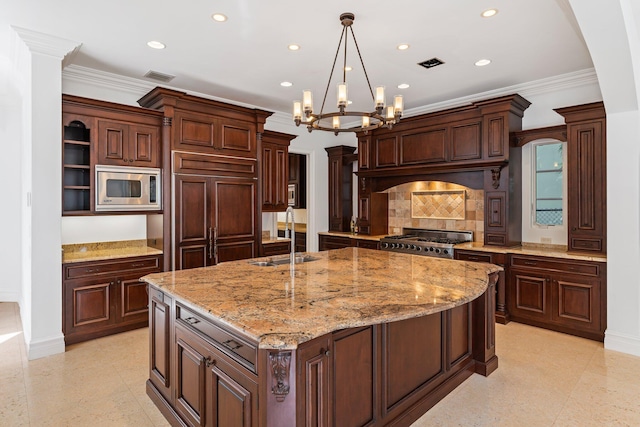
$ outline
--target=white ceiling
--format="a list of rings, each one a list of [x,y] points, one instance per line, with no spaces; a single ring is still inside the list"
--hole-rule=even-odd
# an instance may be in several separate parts
[[[570,8],[565,0],[367,0],[325,0],[315,3],[286,0],[197,0],[179,1],[157,0],[113,0],[105,1],[69,0],[1,0],[0,24],[16,26],[83,43],[80,50],[71,60],[72,64],[140,79],[150,70],[177,76],[166,85],[275,111],[290,112],[292,100],[300,99],[303,88],[314,92],[315,109],[319,111],[342,28],[338,16],[343,12],[355,13],[354,30],[372,86],[383,85],[387,88],[387,102],[396,94],[402,94],[408,109],[592,68],[592,62]],[[372,103],[357,56],[346,61],[355,68],[347,74],[352,110],[372,110]],[[325,112],[335,107],[335,86],[340,78],[340,71],[332,80]],[[421,68],[417,63],[433,57],[441,58],[446,64],[432,69]],[[152,50],[145,43],[157,39],[167,45],[164,50]],[[210,16],[217,11],[229,17],[226,23],[215,23]],[[492,18],[481,18],[481,11],[496,7],[500,12]],[[487,57],[493,62],[486,67],[475,67],[474,62]],[[291,52],[286,47],[291,43],[302,45],[299,51]],[[396,49],[399,43],[408,43],[411,47],[404,52]],[[409,83],[410,89],[396,89],[399,83]],[[281,81],[290,81],[294,86],[287,88],[280,86]],[[349,38],[349,53],[356,54]]]

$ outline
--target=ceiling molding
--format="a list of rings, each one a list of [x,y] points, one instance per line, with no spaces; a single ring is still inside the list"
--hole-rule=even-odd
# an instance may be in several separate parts
[[[409,117],[432,112],[444,110],[470,104],[476,101],[517,93],[525,97],[554,92],[560,90],[574,88],[588,85],[599,84],[594,68],[574,72],[521,84],[509,86],[493,90],[406,110],[403,115]],[[112,90],[130,93],[140,97],[147,93],[159,84],[155,83],[75,65],[71,65],[63,70],[63,79],[84,83]],[[236,101],[191,91],[186,91],[181,88],[162,85],[167,88],[186,92],[192,95],[245,107],[263,109],[260,106],[240,103]],[[269,118],[269,122],[285,125],[294,125],[289,112],[276,112]]]
[[[525,97],[554,92],[560,90],[579,87],[587,85],[598,84],[597,77],[594,68],[584,70],[560,75],[521,84],[514,85],[463,97],[410,109],[404,111],[403,116],[407,117],[464,106],[480,100],[488,99],[517,93]]]
[[[153,89],[159,86],[173,90],[184,92],[191,95],[203,98],[231,104],[248,108],[264,109],[263,107],[244,103],[199,92],[186,90],[183,88],[178,87],[120,75],[77,65],[70,65],[63,70],[62,76],[64,80],[92,85],[98,87],[132,94],[141,97]]]
[[[58,37],[27,29],[15,26],[12,26],[12,28],[18,36],[27,46],[32,53],[37,53],[51,56],[62,59],[68,54],[74,55],[81,45],[81,43],[71,40]]]

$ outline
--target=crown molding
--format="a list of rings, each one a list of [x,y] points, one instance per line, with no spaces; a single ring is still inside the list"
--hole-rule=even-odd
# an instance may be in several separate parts
[[[10,26],[17,35],[26,45],[31,52],[51,56],[62,59],[68,55],[74,56],[80,48],[81,43],[75,41],[54,36],[15,26]]]
[[[593,68],[582,70],[520,84],[514,85],[475,94],[411,109],[405,110],[403,116],[407,117],[439,111],[471,104],[477,101],[518,93],[524,97],[551,93],[560,90],[575,88],[587,85],[598,84],[597,76]]]
[[[598,84],[597,76],[593,68],[573,72],[521,84],[509,86],[493,90],[406,110],[403,115],[409,117],[466,105],[478,101],[517,93],[525,97],[532,96],[589,85]],[[63,79],[79,82],[113,90],[130,93],[140,97],[160,84],[157,83],[110,73],[76,65],[70,65],[63,70]],[[263,107],[255,105],[240,103],[236,101],[191,91],[186,91],[181,88],[161,85],[170,89],[187,92],[192,95],[245,107],[263,109]],[[285,125],[291,125],[292,121],[290,113],[277,111],[269,118],[269,122]]]

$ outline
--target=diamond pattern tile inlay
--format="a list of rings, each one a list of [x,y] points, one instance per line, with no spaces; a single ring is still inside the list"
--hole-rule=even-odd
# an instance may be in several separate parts
[[[424,191],[411,193],[411,206],[413,218],[448,219],[465,220],[465,190],[445,190],[443,191]]]

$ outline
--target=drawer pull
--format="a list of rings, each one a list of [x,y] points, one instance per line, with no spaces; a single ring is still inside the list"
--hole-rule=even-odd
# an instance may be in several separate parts
[[[224,346],[233,351],[234,351],[242,347],[242,344],[241,344],[236,341],[232,339],[230,339],[222,343]]]
[[[137,267],[142,267],[146,265],[143,263],[134,263],[133,265],[132,263],[132,267],[136,268]]]
[[[100,269],[98,268],[94,268],[92,269],[88,269],[87,268],[86,273],[95,273],[100,272]]]
[[[473,261],[477,261],[479,258],[476,256],[468,256],[468,260]]]
[[[185,318],[184,321],[191,325],[193,325],[201,322],[200,321],[200,320],[193,317],[187,317],[189,318]]]
[[[524,261],[523,264],[531,266],[536,266],[537,264],[537,262],[533,261]]]

